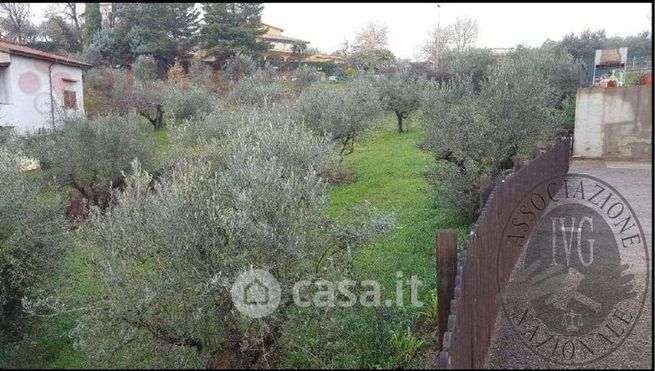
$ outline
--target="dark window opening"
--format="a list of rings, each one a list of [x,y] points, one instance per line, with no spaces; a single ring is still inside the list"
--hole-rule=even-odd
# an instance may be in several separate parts
[[[76,92],[74,91],[69,91],[65,90],[64,93],[64,107],[68,109],[77,109],[77,105]]]

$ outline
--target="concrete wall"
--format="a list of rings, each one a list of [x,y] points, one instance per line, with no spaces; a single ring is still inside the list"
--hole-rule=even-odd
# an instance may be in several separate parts
[[[574,143],[574,157],[618,159],[652,159],[652,142],[651,138],[653,126],[651,86],[628,86],[612,88],[581,88],[577,90],[575,120]]]
[[[3,99],[0,103],[0,126],[13,126],[18,133],[32,132],[42,128],[51,128],[50,83],[48,68],[51,62],[11,54],[9,67],[0,67],[2,69],[0,85],[4,90]],[[55,119],[61,115],[84,114],[82,68],[59,64],[54,64],[51,70],[55,115]],[[77,110],[63,109],[63,90],[76,91]]]

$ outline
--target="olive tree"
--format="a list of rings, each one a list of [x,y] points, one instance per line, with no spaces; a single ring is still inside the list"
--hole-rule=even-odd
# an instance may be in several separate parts
[[[274,70],[267,68],[256,70],[253,75],[243,78],[237,82],[227,96],[229,101],[238,106],[256,106],[265,108],[270,107],[273,103],[281,101],[288,97],[288,93],[282,88],[274,83]]]
[[[552,138],[563,124],[556,108],[559,104],[559,88],[551,83],[541,70],[535,68],[535,61],[528,56],[517,54],[500,60],[498,64],[490,68],[488,80],[483,86],[480,93],[480,98],[487,111],[491,126],[489,135],[493,135],[488,147],[489,154],[496,159],[496,169],[501,168],[501,164],[509,162],[511,157],[518,154],[526,157],[531,155],[537,144],[541,140]]]
[[[158,70],[157,62],[153,56],[149,55],[141,55],[136,58],[132,68],[135,77],[140,80],[145,81],[151,81],[157,79],[158,75]]]
[[[170,118],[176,121],[198,119],[210,113],[218,103],[219,97],[210,89],[204,85],[200,85],[195,83],[179,83],[169,81],[165,83],[161,83],[159,87],[160,91],[162,105]]]
[[[395,55],[388,49],[380,48],[382,49],[366,49],[358,51],[348,56],[349,64],[353,65],[355,68],[371,72],[378,72],[383,71],[391,67],[396,60]]]
[[[379,113],[381,109],[379,96],[371,79],[367,77],[361,77],[350,82],[344,87],[329,87],[318,85],[314,85],[302,92],[295,103],[295,112],[298,121],[304,124],[314,132],[321,135],[327,135],[340,146],[340,154],[344,156],[353,152],[356,139],[369,128],[375,115]]]
[[[246,55],[240,54],[236,54],[228,59],[225,63],[224,71],[229,80],[233,82],[238,82],[241,78],[250,76],[254,74],[257,70],[257,62],[250,57]]]
[[[554,98],[553,107],[558,108],[562,108],[563,102],[567,99],[575,98],[577,89],[579,85],[578,66],[573,56],[555,45],[545,43],[541,48],[533,48],[521,47],[513,54],[519,58],[527,58],[534,66],[534,67],[556,92]]]
[[[240,273],[251,268],[268,270],[285,288],[307,272],[323,272],[315,264],[330,264],[332,259],[322,260],[331,229],[324,212],[328,202],[325,179],[320,175],[335,163],[336,156],[328,140],[314,135],[303,127],[289,120],[285,111],[246,110],[231,115],[234,129],[225,137],[217,136],[207,145],[215,150],[211,156],[183,158],[152,187],[150,176],[135,162],[126,186],[110,214],[96,215],[85,229],[85,239],[97,252],[94,268],[102,283],[101,301],[83,315],[75,334],[77,348],[113,366],[138,362],[149,367],[199,367],[238,368],[271,366],[266,356],[275,346],[284,325],[291,300],[289,291],[283,291],[281,303],[275,312],[266,317],[255,319],[245,316],[234,307],[230,291],[232,284]]]
[[[66,244],[66,240],[64,235],[66,224],[62,217],[62,210],[61,200],[57,197],[53,200],[44,200],[39,194],[39,182],[22,170],[23,160],[16,153],[15,149],[0,148],[0,227],[0,342],[8,344],[24,335],[27,315],[21,304],[22,299],[36,294],[47,286],[51,275],[61,261]]]
[[[465,161],[472,158],[478,161],[482,161],[485,141],[492,138],[485,138],[489,131],[490,125],[487,118],[487,111],[474,91],[474,87],[470,78],[458,78],[451,81],[443,83],[434,82],[427,84],[421,95],[422,102],[421,109],[426,136],[424,147],[433,153],[437,159],[451,162],[462,167]]]
[[[133,73],[118,69],[92,69],[88,75],[90,88],[89,97],[94,113],[105,114],[117,113],[122,115],[126,115],[133,112],[148,120],[156,131],[164,128],[168,119],[177,120],[189,119],[209,113],[218,98],[217,94],[212,91],[202,72],[195,71],[190,79],[170,80],[156,80],[141,76],[146,72],[139,72],[136,64]],[[148,59],[144,56],[141,63],[146,63]]]
[[[125,114],[133,111],[149,121],[155,131],[163,129],[165,125],[164,116],[165,112],[161,84],[159,81],[147,81],[135,79],[133,76],[121,70],[114,70],[112,74],[113,79],[110,103],[115,107],[115,111]]]
[[[202,60],[198,58],[194,58],[190,63],[187,76],[190,82],[198,86],[202,86],[208,88],[214,88],[213,79],[213,74],[211,68],[206,65]]]
[[[202,157],[213,156],[214,151],[219,148],[212,149],[209,143],[217,143],[222,142],[234,131],[236,131],[240,123],[234,116],[238,113],[229,109],[224,101],[218,101],[210,113],[200,118],[196,118],[192,120],[183,120],[180,124],[170,128],[169,133],[171,144],[171,151],[173,160],[185,157]]]
[[[91,120],[81,118],[71,122],[51,133],[30,135],[25,140],[24,147],[27,155],[40,161],[44,176],[54,180],[61,185],[74,187],[87,201],[108,207],[110,203],[111,188],[120,186],[124,179],[124,172],[129,170],[131,161],[137,157],[149,171],[156,166],[154,142],[146,123],[134,115],[123,116],[115,115],[97,117]]]
[[[394,71],[387,76],[379,81],[378,86],[380,98],[384,109],[395,112],[398,124],[398,132],[403,134],[403,120],[407,118],[409,114],[418,109],[420,102],[420,97],[423,81],[420,77],[406,68],[401,67],[398,71]]]
[[[478,179],[482,176],[495,176],[505,169],[511,168],[513,156],[530,157],[539,141],[552,138],[563,123],[556,107],[558,92],[535,66],[532,60],[524,54],[513,54],[500,59],[488,72],[488,76],[477,93],[470,78],[460,78],[444,84],[433,83],[424,91],[422,101],[423,121],[426,132],[425,146],[434,153],[437,158],[448,161],[457,166],[459,170],[449,167],[445,171],[458,171],[466,177]],[[454,191],[445,193],[454,209],[459,209],[469,216],[473,216],[470,207],[461,208]],[[468,192],[473,200],[477,199],[476,192]],[[444,177],[444,179],[454,179],[457,177]]]
[[[294,73],[295,81],[297,86],[302,89],[306,88],[310,86],[315,82],[319,80],[319,75],[316,69],[311,67],[307,65],[300,65]]]

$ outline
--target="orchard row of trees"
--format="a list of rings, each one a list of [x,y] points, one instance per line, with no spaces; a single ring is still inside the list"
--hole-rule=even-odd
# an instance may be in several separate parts
[[[457,75],[453,79],[431,87],[424,91],[423,122],[426,132],[425,148],[434,154],[440,165],[433,174],[434,183],[443,189],[444,200],[453,209],[472,219],[477,215],[479,204],[478,194],[480,181],[483,177],[502,178],[511,167],[514,158],[521,158],[527,162],[537,153],[537,148],[547,148],[555,137],[568,135],[573,123],[573,102],[577,86],[577,70],[573,57],[564,52],[543,47],[534,49],[520,48],[512,53],[498,58],[484,70],[476,81],[472,75]]]
[[[92,69],[87,83],[106,93],[99,101],[103,106],[92,119],[67,119],[52,133],[7,139],[0,154],[0,180],[7,191],[0,196],[0,269],[3,279],[0,300],[3,348],[0,361],[16,366],[44,328],[43,318],[75,312],[74,345],[98,365],[120,367],[262,367],[280,365],[285,358],[269,358],[270,354],[294,354],[294,364],[331,363],[331,353],[352,351],[351,345],[302,331],[303,326],[318,321],[333,334],[344,324],[325,320],[325,308],[292,309],[291,298],[283,294],[282,303],[273,315],[256,320],[242,316],[232,305],[230,283],[250,265],[269,270],[285,287],[300,279],[333,279],[351,276],[353,250],[394,228],[394,215],[366,207],[357,210],[358,219],[347,223],[326,218],[327,188],[341,157],[355,150],[354,144],[373,126],[375,117],[384,112],[395,113],[399,131],[406,131],[406,118],[416,113],[426,132],[424,147],[440,161],[433,180],[444,192],[452,210],[475,215],[476,190],[480,176],[502,174],[514,156],[529,156],[539,141],[552,139],[563,123],[561,101],[569,92],[571,57],[554,56],[546,49],[523,49],[499,59],[483,71],[477,86],[469,75],[439,83],[401,63],[379,75],[361,74],[337,86],[318,82],[315,70],[297,70],[297,80],[289,86],[276,83],[272,68],[257,68],[242,57],[226,70],[236,71],[229,92],[217,92],[203,76],[205,70],[170,71],[166,80],[154,79],[152,62],[128,71],[105,68]],[[86,251],[85,275],[94,289],[80,294],[64,294],[62,278],[67,254],[76,249]],[[35,181],[20,171],[20,156],[35,158],[40,162],[44,180],[56,187],[51,200],[40,198]],[[65,201],[59,196],[61,187],[82,200],[77,211],[68,202],[69,223],[64,217]],[[166,124],[170,144],[163,150],[157,140]],[[157,112],[163,112],[159,126],[149,119]]]
[[[107,93],[101,100],[104,109],[90,119],[64,117],[53,133],[6,138],[0,155],[2,184],[9,193],[1,193],[0,268],[3,279],[0,289],[0,342],[9,345],[0,350],[0,365],[15,366],[28,361],[34,342],[47,328],[47,318],[74,312],[77,325],[72,334],[76,347],[98,365],[110,366],[191,367],[271,367],[276,360],[267,355],[283,347],[279,339],[287,326],[302,327],[305,320],[290,316],[291,298],[286,292],[276,313],[259,321],[243,316],[233,306],[229,284],[250,265],[269,270],[285,287],[300,279],[314,279],[350,276],[352,250],[391,230],[394,224],[393,215],[366,207],[355,210],[360,219],[347,223],[326,218],[327,186],[341,155],[345,155],[382,109],[374,77],[362,75],[340,87],[316,83],[316,71],[298,71],[298,79],[290,88],[275,82],[271,68],[241,68],[230,90],[223,95],[208,85],[201,69],[188,74],[171,71],[167,80],[153,79],[147,65],[132,70],[93,68],[88,83]],[[81,248],[90,261],[83,263],[94,292],[63,294],[67,258],[73,250]],[[170,143],[162,153],[156,140],[164,126],[154,126],[148,116],[161,109]],[[20,169],[22,156],[38,159],[44,179],[29,178]],[[50,200],[38,197],[39,181],[54,185]],[[69,190],[70,201],[81,197],[83,202],[75,206],[60,197],[62,189]],[[323,316],[318,308],[308,310],[307,316]],[[308,339],[288,339],[297,346]]]

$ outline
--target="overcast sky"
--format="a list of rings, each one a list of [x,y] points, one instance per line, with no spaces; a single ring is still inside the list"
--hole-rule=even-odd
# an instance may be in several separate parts
[[[284,29],[284,35],[309,41],[311,46],[330,54],[346,39],[352,40],[357,30],[370,21],[380,22],[388,25],[389,37],[389,48],[399,58],[413,58],[427,39],[429,30],[436,26],[438,16],[436,4],[440,4],[440,23],[442,27],[452,22],[458,17],[470,17],[478,20],[480,33],[476,45],[482,47],[511,47],[521,43],[537,46],[547,39],[559,40],[567,33],[579,33],[588,28],[594,30],[604,28],[608,36],[625,36],[652,29],[651,23],[652,5],[648,3],[558,3],[530,4],[503,3],[497,4],[481,3],[477,4],[439,3],[356,3],[352,4],[334,3],[265,3],[261,21]],[[36,20],[40,21],[47,8],[53,4],[35,3],[31,5]]]

